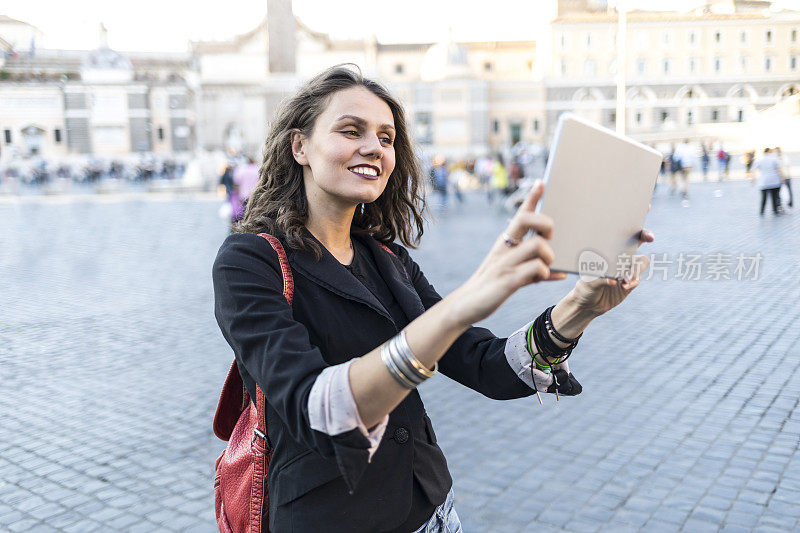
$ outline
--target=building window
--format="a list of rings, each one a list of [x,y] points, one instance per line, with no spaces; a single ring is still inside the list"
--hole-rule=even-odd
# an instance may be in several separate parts
[[[562,59],[561,62],[561,75],[566,76],[567,74],[567,61],[566,59]]]
[[[596,74],[596,62],[592,59],[586,59],[584,63],[584,76],[590,77],[594,77]]]
[[[691,46],[693,46],[697,44],[697,32],[694,30],[690,30],[688,34],[688,41]]]
[[[641,112],[637,112],[635,116],[635,121],[637,125],[637,126],[641,126],[643,117]]]
[[[662,63],[662,73],[666,75],[671,73],[671,60],[667,58],[665,58]]]
[[[719,120],[719,112],[717,109],[713,109],[715,110],[712,110],[711,118],[712,122],[718,122]]]
[[[687,125],[691,125],[694,123],[694,119],[693,112],[692,110],[688,110],[686,114],[686,117]]]
[[[798,54],[794,54],[789,56],[789,69],[793,71],[797,70],[798,68]]]
[[[564,50],[567,48],[567,38],[566,33],[562,32],[560,37],[560,41],[561,49]]]
[[[538,133],[540,129],[540,124],[539,119],[534,119],[533,124],[533,131],[536,133]]]
[[[747,45],[749,41],[749,34],[748,30],[742,30],[740,31],[739,40],[741,45]]]
[[[768,28],[765,32],[765,40],[766,44],[773,44],[773,30],[769,29]]]
[[[722,35],[721,31],[716,31],[714,34],[714,40],[717,44],[721,43],[722,39]]]
[[[714,58],[714,71],[719,73],[722,69],[722,58],[718,56]]]
[[[697,58],[693,57],[690,57],[688,61],[688,67],[689,73],[693,74],[697,72],[697,66],[698,62]]]
[[[611,111],[609,114],[609,122],[611,125],[615,125],[616,123],[616,113],[615,111]]]
[[[649,44],[649,35],[647,31],[640,30],[635,33],[635,48],[638,50],[643,50],[648,48]]]
[[[772,72],[773,60],[772,56],[768,55],[764,57],[764,71],[767,72]]]
[[[637,59],[636,66],[637,74],[642,75],[644,75],[646,71],[646,60],[642,58],[638,58],[640,59]]]
[[[660,116],[662,124],[663,123],[667,121],[669,117],[669,113],[666,111],[662,110]]]
[[[592,47],[594,43],[593,42],[593,37],[592,33],[588,32],[590,33],[586,33],[585,38],[585,47],[588,49]]]
[[[483,65],[484,71],[491,71],[493,67],[493,65],[492,63],[487,61],[486,63],[485,61]]]
[[[55,129],[54,130],[54,137],[55,143],[60,144],[62,141],[62,133],[61,129],[57,128]]]
[[[737,121],[739,122],[743,122],[744,114],[744,113],[743,109],[739,108],[737,112]]]
[[[740,59],[739,63],[740,65],[740,69],[742,73],[747,73],[749,70],[749,57],[747,56],[741,56]]]
[[[497,120],[493,120],[492,127],[493,133],[499,133],[499,121]]]
[[[671,32],[665,30],[662,34],[662,41],[663,45],[668,46],[672,43],[672,36]]]
[[[404,72],[404,65],[401,63],[399,63],[395,65],[395,73],[398,74],[403,74]]]
[[[157,132],[158,139],[159,141],[163,141],[164,139],[164,128],[162,127],[158,127]]]
[[[4,133],[4,140],[6,144],[11,144],[12,142],[12,134],[11,130],[5,128]]]
[[[522,124],[517,122],[513,122],[509,124],[510,138],[512,146],[518,144],[522,139]]]
[[[793,28],[790,34],[790,39],[792,43],[796,43],[797,41],[798,34],[798,30]]]
[[[415,114],[414,125],[415,137],[420,144],[433,144],[433,135],[432,118],[431,113],[423,112],[419,112]]]

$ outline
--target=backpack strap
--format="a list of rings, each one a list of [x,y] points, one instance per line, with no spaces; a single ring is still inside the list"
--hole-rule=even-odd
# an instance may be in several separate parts
[[[266,233],[260,233],[259,236],[267,240],[277,254],[283,278],[283,294],[288,304],[291,306],[293,301],[293,279],[287,256],[281,242],[275,237]],[[266,420],[266,403],[265,396],[260,386],[256,382],[256,405],[258,417],[258,422],[256,430],[260,432],[260,436],[272,447],[267,437]],[[247,391],[243,383],[242,386],[245,395],[247,395]]]
[[[213,425],[214,433],[221,439],[227,441],[230,437],[235,425],[243,411],[247,408],[251,400],[248,392],[241,378],[235,359],[232,363],[221,392],[214,418]],[[286,253],[280,241],[271,235],[263,233],[258,235],[266,239],[277,253],[283,277],[283,294],[287,302],[291,307],[293,299],[293,279]],[[265,396],[260,387],[256,383],[256,396],[255,403],[258,419],[256,429],[260,432],[263,439],[269,444],[266,435],[266,403]]]

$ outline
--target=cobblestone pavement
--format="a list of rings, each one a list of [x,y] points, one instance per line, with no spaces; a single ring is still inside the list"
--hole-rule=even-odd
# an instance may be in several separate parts
[[[755,190],[745,183],[694,184],[688,206],[659,186],[647,224],[658,237],[646,250],[676,260],[681,254],[702,253],[702,278],[712,271],[710,253],[762,255],[757,279],[688,280],[674,265],[645,282],[623,306],[592,323],[574,354],[572,368],[585,387],[582,396],[556,401],[548,395],[542,408],[535,400],[490,401],[440,376],[421,388],[454,476],[458,510],[467,531],[792,531],[800,527],[800,417],[799,278],[800,214],[757,217]],[[217,202],[207,197],[116,197],[0,199],[0,410],[0,531],[213,531],[212,462],[223,446],[211,433],[211,417],[231,355],[213,320],[210,266],[227,229],[217,217]],[[468,276],[505,223],[506,216],[474,194],[437,217],[414,256],[441,293],[447,293]],[[573,279],[523,289],[485,323],[498,335],[507,335],[569,291]]]

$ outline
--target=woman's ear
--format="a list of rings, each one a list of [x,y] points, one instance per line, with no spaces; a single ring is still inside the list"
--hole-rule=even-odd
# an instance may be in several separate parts
[[[307,139],[305,135],[299,131],[295,131],[291,133],[291,147],[293,156],[297,163],[301,165],[308,165],[308,160],[304,151]]]

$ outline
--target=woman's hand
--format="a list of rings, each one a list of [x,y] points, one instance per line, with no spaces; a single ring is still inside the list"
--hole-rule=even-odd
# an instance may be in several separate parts
[[[561,273],[551,273],[548,266],[554,259],[553,251],[546,241],[552,237],[553,221],[546,215],[534,213],[535,208],[544,191],[544,186],[541,181],[537,181],[510,222],[505,232],[497,238],[492,248],[478,269],[464,284],[450,295],[457,301],[455,320],[457,324],[466,327],[487,317],[518,289],[526,285],[542,281],[565,279],[566,275]],[[525,238],[532,230],[533,236]]]
[[[629,276],[621,280],[606,278],[600,278],[590,281],[579,280],[573,289],[572,294],[573,300],[581,310],[596,316],[600,315],[619,305],[639,284],[641,280],[641,275],[649,266],[650,260],[644,255],[635,255],[632,259],[632,268]],[[654,242],[654,234],[646,229],[641,231],[639,241],[639,246],[646,242]]]

